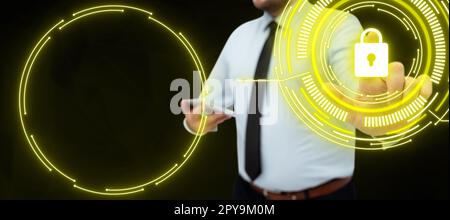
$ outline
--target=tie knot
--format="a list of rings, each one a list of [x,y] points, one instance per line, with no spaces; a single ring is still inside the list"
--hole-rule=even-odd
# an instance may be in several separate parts
[[[279,26],[277,23],[278,22],[272,21],[268,24],[267,28],[269,28],[271,32],[275,32]]]

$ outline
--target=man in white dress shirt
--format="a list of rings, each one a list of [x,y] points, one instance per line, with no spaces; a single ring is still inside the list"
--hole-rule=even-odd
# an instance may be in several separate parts
[[[262,99],[261,108],[261,113],[253,114],[235,114],[237,136],[239,178],[236,183],[234,197],[240,199],[354,199],[354,193],[351,180],[354,170],[355,154],[354,150],[339,147],[334,144],[323,139],[311,131],[295,117],[278,92],[275,85],[267,85],[265,92],[277,96],[275,104]],[[254,6],[264,12],[263,16],[240,26],[232,33],[222,51],[207,81],[217,80],[225,85],[218,89],[214,90],[205,98],[215,103],[220,100],[217,105],[228,107],[234,106],[235,110],[241,105],[248,107],[250,103],[256,104],[250,95],[237,95],[232,92],[226,91],[232,89],[224,83],[230,79],[258,79],[275,78],[273,69],[274,63],[271,55],[273,46],[274,34],[277,28],[277,20],[288,0],[253,0]],[[357,18],[350,15],[337,32],[336,37],[328,52],[328,59],[333,67],[348,69],[340,72],[352,71],[348,57],[341,51],[352,51],[355,43],[363,30]],[[365,87],[364,83],[359,82],[359,87],[361,91],[377,88],[381,90],[392,90],[403,91],[405,80],[403,66],[399,63],[391,63],[390,68],[390,76],[389,81],[370,82],[370,86]],[[192,108],[187,101],[183,100],[181,104],[185,116],[184,125],[189,132],[194,133],[199,129],[201,111],[199,106]],[[219,124],[231,118],[231,117],[218,111],[208,116],[204,133],[215,132]],[[360,127],[357,114],[346,126],[353,130]],[[431,86],[428,82],[421,91],[421,95],[428,98],[431,93]],[[276,118],[275,123],[255,123],[268,117],[273,117],[274,113]],[[310,71],[306,65],[302,72]],[[368,130],[368,135],[379,135],[379,132],[371,134]],[[344,81],[352,79],[342,76]],[[353,86],[358,88],[358,81]],[[262,112],[271,112],[267,114]]]

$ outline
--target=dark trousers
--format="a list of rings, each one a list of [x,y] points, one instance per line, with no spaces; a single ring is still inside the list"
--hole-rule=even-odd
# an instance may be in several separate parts
[[[261,194],[252,189],[249,183],[243,179],[239,176],[235,183],[233,197],[236,200],[266,200],[266,198]],[[352,181],[344,187],[330,194],[320,197],[312,199],[314,200],[352,200],[356,199],[355,187],[353,181]]]

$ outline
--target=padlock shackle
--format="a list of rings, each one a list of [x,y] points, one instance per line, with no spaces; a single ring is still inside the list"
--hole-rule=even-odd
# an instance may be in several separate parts
[[[369,28],[365,30],[364,30],[361,35],[360,40],[361,43],[365,43],[365,41],[364,37],[365,37],[367,33],[372,32],[376,33],[378,35],[379,43],[382,43],[383,41],[382,33],[377,29],[373,28]]]

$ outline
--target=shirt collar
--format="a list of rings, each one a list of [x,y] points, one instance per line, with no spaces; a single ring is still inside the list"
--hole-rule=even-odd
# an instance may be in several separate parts
[[[273,21],[274,21],[279,25],[280,25],[279,20],[280,20],[280,16],[275,17],[271,16],[268,12],[264,12],[263,16],[262,17],[262,25],[263,29],[267,28],[269,24]]]

